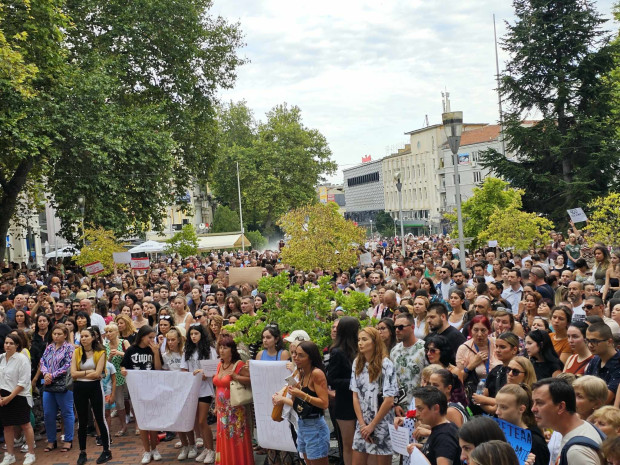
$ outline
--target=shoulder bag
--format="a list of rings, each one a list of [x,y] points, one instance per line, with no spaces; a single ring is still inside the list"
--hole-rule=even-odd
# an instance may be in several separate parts
[[[230,385],[230,399],[231,405],[235,407],[242,406],[246,405],[252,402],[253,398],[251,387],[243,384],[238,381],[231,380]]]

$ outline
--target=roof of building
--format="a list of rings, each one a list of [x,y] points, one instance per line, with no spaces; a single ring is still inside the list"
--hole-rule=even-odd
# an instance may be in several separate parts
[[[465,131],[462,132],[460,144],[461,147],[474,144],[488,142],[498,139],[500,131],[500,125],[488,125],[481,128]]]

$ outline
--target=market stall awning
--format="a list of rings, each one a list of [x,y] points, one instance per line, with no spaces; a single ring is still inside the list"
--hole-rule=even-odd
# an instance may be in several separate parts
[[[207,250],[226,249],[238,249],[242,248],[242,236],[244,245],[247,249],[251,245],[250,241],[243,235],[239,233],[235,234],[221,234],[199,236],[198,241],[198,250],[203,251]]]
[[[144,253],[159,253],[163,252],[166,244],[164,243],[150,240],[128,250],[131,254]]]

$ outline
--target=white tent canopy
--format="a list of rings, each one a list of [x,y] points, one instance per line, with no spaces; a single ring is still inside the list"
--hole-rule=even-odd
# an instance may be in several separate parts
[[[50,253],[45,254],[45,258],[56,258],[56,257],[60,258],[71,257],[75,255],[80,255],[80,251],[76,248],[71,246],[66,246],[54,251],[48,252]]]
[[[165,246],[165,244],[157,241],[150,240],[128,250],[128,252],[133,254],[142,253],[163,253]]]
[[[203,251],[203,250],[226,249],[234,249],[242,247],[242,234],[239,233],[235,234],[230,234],[214,235],[200,236],[198,239],[198,250]],[[252,245],[251,244],[247,237],[243,236],[243,243],[246,248]]]

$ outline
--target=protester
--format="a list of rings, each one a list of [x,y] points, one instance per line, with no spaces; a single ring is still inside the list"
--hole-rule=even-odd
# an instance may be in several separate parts
[[[108,362],[112,363],[116,371],[115,378],[116,385],[114,401],[118,420],[120,424],[120,429],[115,433],[115,437],[120,437],[126,435],[127,430],[125,404],[125,400],[130,398],[125,378],[121,373],[121,363],[126,350],[131,346],[128,340],[120,338],[118,326],[114,323],[109,323],[105,328],[105,335],[107,340],[104,345]]]
[[[482,443],[475,448],[470,455],[470,463],[473,465],[518,465],[520,463],[512,446],[505,442],[496,440],[495,440],[484,443]]]
[[[554,349],[548,332],[537,330],[529,332],[525,339],[525,348],[528,356],[534,367],[536,374],[538,380],[558,375],[563,370],[563,365]]]
[[[463,463],[470,463],[470,456],[474,449],[480,444],[495,440],[506,441],[505,435],[497,423],[488,416],[478,416],[463,425],[458,431],[458,440],[460,448],[460,461]]]

